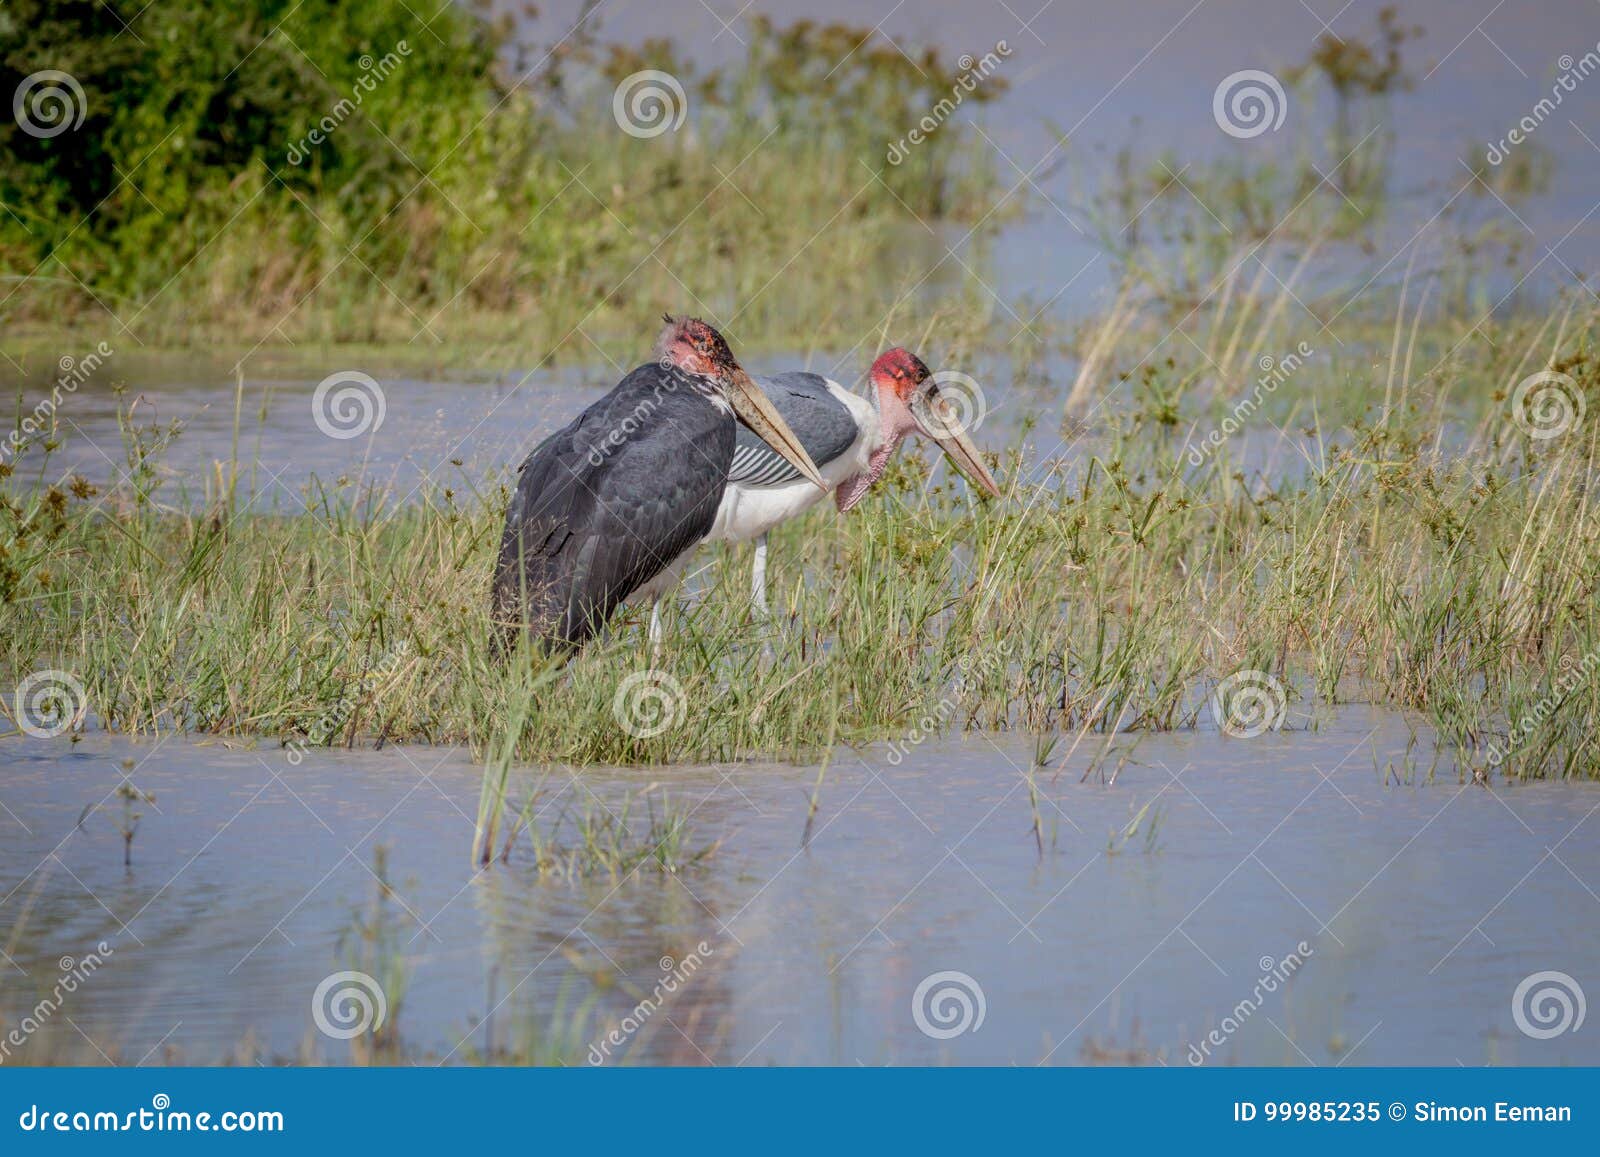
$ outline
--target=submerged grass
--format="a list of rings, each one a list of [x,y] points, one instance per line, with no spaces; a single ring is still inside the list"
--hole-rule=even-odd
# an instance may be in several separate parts
[[[605,191],[611,213],[583,211],[582,262],[540,265],[541,289],[571,299],[554,312],[514,293],[528,249],[523,211],[544,203],[534,174],[485,212],[486,234],[439,244],[426,263],[404,243],[394,268],[420,296],[462,291],[472,252],[514,230],[513,262],[470,277],[518,321],[516,340],[554,354],[561,333],[592,346],[607,317],[635,328],[640,301],[679,302],[683,268],[738,331],[840,337],[842,310],[882,322],[837,344],[889,338],[997,382],[980,440],[999,446],[1003,498],[983,503],[909,453],[848,518],[822,508],[773,534],[770,622],[750,614],[745,555],[719,547],[689,596],[667,607],[667,645],[652,658],[635,611],[565,667],[522,652],[503,666],[489,656],[485,593],[510,479],[441,473],[413,496],[312,479],[291,514],[249,501],[249,465],[218,463],[200,495],[172,496],[161,461],[172,432],[128,402],[122,480],[108,491],[51,472],[52,431],[0,462],[0,675],[63,671],[84,687],[93,720],[130,733],[182,729],[309,747],[394,742],[466,743],[487,762],[475,855],[500,856],[518,834],[506,798],[512,765],[810,758],[829,748],[955,728],[1067,732],[1066,757],[1088,744],[1091,770],[1114,779],[1117,734],[1218,726],[1212,692],[1241,677],[1273,698],[1268,725],[1303,726],[1329,706],[1362,701],[1397,708],[1434,732],[1461,776],[1600,776],[1592,740],[1600,720],[1600,531],[1594,511],[1600,380],[1591,294],[1577,286],[1550,307],[1479,310],[1492,238],[1467,217],[1452,224],[1441,267],[1398,269],[1377,245],[1389,209],[1388,136],[1346,148],[1368,117],[1380,120],[1397,76],[1384,72],[1320,146],[1303,140],[1290,159],[1200,165],[1170,197],[1170,166],[1120,156],[1091,202],[1118,280],[1108,305],[1067,330],[1038,311],[1005,348],[968,282],[896,296],[926,262],[882,260],[916,219],[993,217],[994,176],[965,132],[943,132],[915,169],[884,175],[856,162],[908,113],[894,52],[869,53],[844,76],[860,93],[845,117],[833,81],[803,80],[850,29],[762,26],[741,69],[701,85],[705,114],[683,138],[594,145],[582,102],[536,125],[568,176]],[[342,306],[315,322],[326,298],[289,289],[285,335],[373,340]],[[247,228],[216,244],[208,269],[223,323],[259,273],[229,257],[231,244],[260,256]],[[535,854],[584,872],[634,855],[592,818],[583,854]],[[1489,196],[1518,203],[1538,190],[1483,173],[1461,205]],[[666,726],[637,726],[628,694],[642,685],[666,710]],[[805,237],[806,264],[778,285],[766,269]],[[750,133],[788,134],[783,150],[762,146],[726,180]],[[1337,52],[1307,69],[1341,93]],[[596,68],[607,77],[650,62],[627,52]],[[908,206],[882,180],[905,181],[932,200]],[[464,181],[499,159],[461,158]],[[648,255],[624,278],[615,253]],[[496,119],[492,131],[526,133],[530,122]],[[863,188],[837,213],[838,188]],[[296,268],[311,277],[334,250]]]
[[[1560,438],[1532,439],[1511,415],[1506,384],[1549,366],[1594,410],[1600,385],[1592,322],[1482,326],[1483,344],[1396,382],[1405,407],[1378,407],[1388,375],[1354,348],[1307,361],[1294,380],[1296,426],[1274,450],[1295,456],[1266,471],[1228,441],[1195,465],[1186,439],[1132,378],[1129,399],[1043,456],[1013,450],[998,463],[1005,498],[984,504],[905,454],[871,500],[846,518],[822,509],[773,536],[773,622],[758,622],[746,607],[747,555],[719,549],[698,594],[669,608],[666,648],[652,662],[635,613],[564,668],[521,653],[505,668],[489,659],[484,601],[505,489],[434,489],[401,506],[310,486],[303,514],[253,511],[222,471],[201,507],[175,510],[159,501],[159,433],[129,425],[129,480],[107,494],[74,480],[40,488],[6,479],[0,511],[0,668],[14,678],[51,667],[81,680],[95,721],[131,733],[175,728],[286,743],[461,742],[490,758],[479,853],[504,845],[494,768],[520,761],[633,764],[814,755],[829,737],[850,744],[901,736],[926,716],[952,727],[1112,733],[1214,726],[1206,701],[1216,683],[1244,668],[1280,684],[1292,723],[1333,703],[1372,702],[1415,713],[1457,757],[1462,777],[1491,764],[1514,776],[1595,776],[1592,736],[1600,717],[1597,526],[1594,511],[1597,426],[1577,420]],[[632,726],[618,688],[639,671],[675,705],[671,727]],[[1316,420],[1324,399],[1339,406],[1365,381],[1366,405],[1337,435]],[[1194,431],[1229,411],[1184,399]],[[1464,348],[1472,336],[1433,327],[1428,348]],[[1157,367],[1154,387],[1190,372],[1177,363]]]

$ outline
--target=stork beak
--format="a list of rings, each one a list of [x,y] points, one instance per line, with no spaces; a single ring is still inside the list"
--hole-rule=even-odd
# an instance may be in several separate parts
[[[728,398],[737,415],[752,431],[799,470],[807,478],[825,492],[827,486],[811,458],[799,439],[759,386],[741,369],[735,369],[729,381]]]
[[[935,389],[929,391],[928,406],[931,421],[920,423],[928,437],[935,441],[960,469],[991,497],[1000,497],[1001,492],[991,473],[982,460],[979,450],[966,433],[949,405]]]

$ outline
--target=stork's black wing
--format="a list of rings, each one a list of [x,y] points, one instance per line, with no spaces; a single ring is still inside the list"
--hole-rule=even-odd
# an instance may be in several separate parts
[[[677,387],[660,367],[648,364],[632,371],[616,388],[532,452],[521,468],[517,489],[510,502],[493,585],[493,614],[507,632],[524,622],[534,637],[555,645],[579,646],[594,634],[623,600],[708,534],[722,495],[734,443],[734,419],[696,391]]]
[[[794,371],[755,379],[820,468],[846,452],[860,433],[851,412],[830,391],[824,378],[816,374]],[[740,423],[728,481],[745,486],[775,486],[802,478],[801,472],[746,427]]]

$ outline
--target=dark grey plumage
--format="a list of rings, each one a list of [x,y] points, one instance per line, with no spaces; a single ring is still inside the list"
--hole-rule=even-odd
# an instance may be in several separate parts
[[[698,388],[684,388],[685,376],[652,363],[634,369],[609,393],[534,450],[520,468],[517,488],[510,503],[491,594],[502,648],[524,622],[533,637],[556,647],[578,647],[595,634],[621,602],[701,540],[710,530],[725,487],[737,426],[731,411]]]
[[[753,377],[800,440],[813,462],[822,467],[846,452],[861,433],[850,411],[830,392],[823,376],[807,372],[791,371],[769,376]],[[727,481],[747,487],[780,485],[803,477],[797,469],[748,428],[740,425]]]

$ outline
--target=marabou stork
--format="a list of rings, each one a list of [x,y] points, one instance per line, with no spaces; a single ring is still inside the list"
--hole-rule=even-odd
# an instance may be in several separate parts
[[[871,397],[862,397],[815,373],[789,372],[756,379],[822,473],[827,491],[822,491],[760,441],[740,429],[727,484],[707,541],[756,541],[752,599],[760,612],[766,612],[765,579],[767,533],[775,526],[804,512],[831,491],[840,512],[849,511],[882,475],[898,445],[908,434],[919,433],[931,439],[990,496],[1000,496],[999,488],[968,435],[942,411],[944,403],[927,365],[908,350],[896,347],[880,355],[870,368]]]
[[[675,564],[711,532],[726,485],[741,420],[753,431],[754,444],[768,447],[820,496],[826,483],[795,433],[737,362],[720,332],[701,320],[668,318],[656,346],[657,361],[634,369],[613,390],[536,448],[519,468],[520,479],[509,506],[492,589],[492,611],[502,652],[520,625],[548,649],[571,650],[582,646],[629,596],[652,594],[675,578]]]

